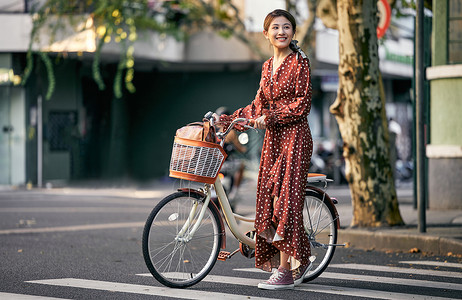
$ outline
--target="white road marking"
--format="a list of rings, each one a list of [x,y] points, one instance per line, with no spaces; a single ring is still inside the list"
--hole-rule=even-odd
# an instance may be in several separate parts
[[[136,198],[141,199],[146,199],[159,198],[173,192],[169,190],[162,190],[158,191],[150,190],[119,189],[101,189],[69,188],[53,188],[55,189],[44,190],[40,191],[45,195],[54,195],[91,196],[116,197]]]
[[[330,264],[328,268],[336,268],[356,270],[362,270],[384,272],[391,272],[398,273],[419,275],[436,276],[448,277],[457,278],[461,278],[462,274],[457,272],[441,271],[437,270],[415,269],[403,268],[399,267],[381,266],[376,265],[356,264]]]
[[[344,295],[356,297],[364,297],[376,299],[408,300],[410,299],[429,300],[447,300],[451,298],[448,298],[431,296],[412,294],[399,293],[376,290],[371,290],[352,288],[336,286],[330,286],[314,284],[303,284],[296,288],[304,291],[311,292],[325,293],[337,295]]]
[[[448,300],[448,298],[421,295],[405,293],[399,293],[376,290],[363,289],[324,285],[307,283],[298,286],[294,289],[297,290],[311,292],[332,294],[379,299],[408,300],[408,299],[441,300]],[[213,275],[209,275],[201,281],[217,283],[224,283],[236,285],[250,286],[257,288],[258,283],[264,280],[258,279],[236,277]],[[149,274],[136,274],[142,276],[153,276]],[[248,269],[233,269],[243,271]]]
[[[42,280],[26,281],[29,283],[80,288],[117,292],[148,295],[170,297],[174,297],[184,299],[197,299],[202,300],[214,298],[216,299],[231,300],[253,299],[258,300],[263,300],[269,298],[264,298],[242,295],[230,294],[215,292],[211,292],[188,289],[177,289],[144,285],[140,285],[114,282],[69,278],[64,278],[62,279],[52,279]]]
[[[118,204],[134,206],[134,205],[146,207],[151,207],[151,209],[159,202],[161,198],[156,198],[142,199],[127,197],[113,197],[109,195],[101,195],[101,197],[80,197],[76,196],[68,197],[47,197],[47,195],[40,195],[43,197],[36,197],[32,199],[25,197],[18,197],[14,198],[14,202],[18,203],[31,201],[31,199],[34,203],[49,202],[69,203],[73,203],[77,202],[80,203],[91,202],[92,204],[96,203],[113,204]]]
[[[147,208],[127,207],[10,207],[8,208],[0,208],[0,213],[146,213],[151,210]]]
[[[338,273],[324,272],[320,275],[320,279],[321,278],[357,281],[363,281],[379,283],[398,285],[415,286],[420,287],[437,288],[441,289],[462,290],[462,284],[449,283],[445,282],[436,282],[424,280],[402,278],[382,277],[365,275]],[[262,271],[253,268],[244,268],[242,269],[232,269],[236,271],[255,272],[254,270],[257,270],[258,273]]]
[[[90,230],[107,229],[122,228],[143,227],[145,224],[145,222],[127,222],[123,223],[116,223],[94,224],[83,225],[69,226],[45,227],[41,228],[21,228],[0,230],[0,235],[13,234],[36,233],[59,232],[79,231]]]
[[[457,263],[453,263],[438,261],[400,261],[399,263],[403,264],[420,265],[436,266],[443,267],[458,268],[462,269],[462,264]]]
[[[268,272],[266,272],[260,269],[254,268],[236,268],[232,270],[235,271],[249,272],[256,273],[264,273],[268,274]]]
[[[462,291],[462,284],[449,283],[445,282],[436,282],[423,280],[400,278],[383,277],[363,275],[351,274],[323,272],[320,276],[322,278],[336,279],[341,280],[362,281],[380,283],[396,285],[400,285],[420,287],[433,288],[443,289],[460,290]]]
[[[0,299],[17,300],[65,300],[64,298],[60,298],[48,297],[32,295],[19,294],[9,293],[0,292]]]

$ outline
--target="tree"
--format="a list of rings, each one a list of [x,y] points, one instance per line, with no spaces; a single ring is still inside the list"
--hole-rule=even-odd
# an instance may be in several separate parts
[[[74,35],[86,30],[94,30],[96,34],[96,46],[93,59],[93,78],[101,90],[107,87],[100,73],[100,65],[101,51],[105,44],[114,41],[120,45],[121,53],[114,80],[113,90],[116,98],[120,98],[122,94],[122,81],[124,81],[126,90],[133,93],[135,89],[132,83],[134,72],[134,44],[138,38],[137,30],[142,29],[173,35],[178,38],[182,37],[180,28],[181,24],[174,12],[181,12],[181,8],[168,5],[164,7],[155,7],[151,1],[143,0],[134,0],[130,1],[120,0],[109,1],[99,0],[46,0],[31,9],[33,25],[27,56],[27,64],[22,84],[26,84],[34,65],[34,58],[33,53],[37,52],[44,63],[48,74],[48,88],[45,99],[50,99],[54,91],[54,80],[53,63],[48,54],[42,51],[42,39],[46,39],[45,43],[50,45],[56,42],[59,36],[68,34],[72,30]],[[56,54],[60,56],[66,56],[66,49]],[[159,21],[157,17],[162,14],[166,19]]]
[[[396,190],[393,177],[389,153],[389,137],[385,109],[385,100],[379,67],[378,44],[376,32],[377,24],[377,1],[363,0],[320,0],[317,10],[318,15],[327,27],[338,29],[339,35],[339,86],[336,100],[330,108],[331,113],[335,115],[343,141],[343,154],[346,164],[346,177],[350,186],[353,208],[353,218],[351,226],[356,227],[368,227],[402,225],[403,221],[399,211]]]
[[[106,89],[106,85],[100,71],[101,51],[106,44],[112,41],[120,45],[120,56],[114,78],[113,90],[115,98],[122,98],[124,88],[132,94],[136,90],[133,84],[135,59],[134,55],[135,44],[142,32],[152,31],[172,36],[179,40],[185,40],[189,34],[205,27],[212,28],[224,37],[235,36],[254,50],[258,56],[263,57],[262,51],[252,39],[246,35],[244,23],[240,18],[238,8],[229,0],[207,1],[203,0],[164,1],[142,0],[115,0],[111,1],[103,0],[46,0],[30,10],[33,17],[33,25],[27,58],[27,64],[23,80],[25,85],[34,65],[34,53],[37,52],[38,56],[46,67],[48,80],[48,88],[45,98],[50,100],[55,88],[55,82],[53,68],[53,62],[48,54],[34,46],[44,46],[40,38],[46,38],[45,43],[52,44],[56,42],[57,36],[69,34],[68,30],[73,30],[75,34],[87,30],[92,30],[96,32],[96,44],[92,61],[93,77],[100,90]],[[66,52],[62,51],[56,55],[67,56]]]

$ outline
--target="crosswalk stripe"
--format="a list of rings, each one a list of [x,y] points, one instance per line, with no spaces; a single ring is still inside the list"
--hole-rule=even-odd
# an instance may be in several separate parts
[[[63,298],[46,297],[42,296],[31,295],[21,294],[8,293],[0,292],[0,299],[17,300],[67,300]]]
[[[384,299],[405,300],[410,299],[413,294],[409,294],[390,292],[377,290],[373,290],[353,288],[315,284],[309,283],[298,285],[295,289],[298,290],[310,292],[323,293],[341,295],[379,299]],[[248,278],[214,275],[208,275],[201,281],[216,283],[223,283],[237,285],[249,286],[257,288],[258,283],[263,281],[260,279],[256,279]],[[415,295],[418,299],[433,300],[447,300],[449,298],[420,295]],[[142,276],[151,276],[148,272],[147,274],[136,274]],[[242,271],[244,269],[238,269]]]
[[[451,298],[448,298],[431,296],[410,294],[390,292],[377,290],[369,290],[353,288],[334,286],[329,286],[314,284],[303,284],[300,289],[304,291],[323,293],[336,294],[357,297],[364,297],[376,299],[408,300],[410,299],[429,300],[447,300]]]
[[[145,222],[127,222],[123,223],[115,223],[95,224],[91,224],[71,226],[44,227],[42,228],[20,228],[12,229],[0,230],[0,235],[9,234],[39,233],[60,232],[67,232],[87,230],[113,229],[118,228],[122,228],[143,227],[145,224]]]
[[[0,213],[118,213],[122,212],[131,213],[141,213],[145,214],[149,212],[146,208],[138,207],[93,207],[88,207],[12,207],[0,208]]]
[[[182,299],[195,299],[202,300],[214,298],[216,299],[231,300],[253,299],[260,300],[268,299],[269,298],[264,298],[242,295],[230,294],[215,292],[203,291],[188,289],[177,289],[144,285],[140,285],[114,282],[69,278],[65,278],[61,279],[52,279],[28,281],[26,282],[31,283],[58,286],[72,287],[107,291],[149,295],[169,297],[174,297]]]
[[[462,264],[456,263],[443,262],[435,261],[401,261],[398,263],[403,264],[419,265],[438,266],[443,267],[458,268],[462,269]]]
[[[408,274],[420,275],[437,276],[457,278],[461,278],[462,274],[457,272],[443,271],[436,270],[416,269],[402,268],[398,267],[382,266],[371,265],[361,264],[330,264],[328,268],[336,268],[358,270],[376,271],[383,272],[390,272]]]
[[[462,284],[449,283],[445,282],[437,282],[422,280],[401,278],[383,277],[364,275],[339,273],[323,272],[320,276],[320,278],[333,279],[343,280],[358,281],[363,281],[381,283],[397,285],[401,285],[423,287],[421,286],[432,288],[445,289],[458,290],[462,290]],[[255,272],[253,268],[244,268],[242,269],[232,269],[236,271]]]
[[[411,286],[432,288],[445,289],[458,290],[462,290],[462,284],[449,283],[445,282],[436,282],[423,280],[400,278],[381,277],[375,276],[364,275],[337,273],[324,272],[319,276],[322,278],[357,281],[361,281],[381,283],[397,285],[402,285]]]

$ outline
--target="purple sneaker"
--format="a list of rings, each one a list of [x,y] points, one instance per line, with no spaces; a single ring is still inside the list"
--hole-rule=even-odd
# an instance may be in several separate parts
[[[294,282],[292,274],[292,272],[282,267],[279,267],[271,276],[267,281],[258,284],[258,288],[263,289],[272,290],[293,289],[294,287]]]
[[[297,286],[302,283],[304,278],[308,272],[312,269],[313,265],[312,262],[317,258],[313,256],[310,257],[310,262],[309,264],[304,266],[300,266],[292,271],[294,283],[294,286]]]

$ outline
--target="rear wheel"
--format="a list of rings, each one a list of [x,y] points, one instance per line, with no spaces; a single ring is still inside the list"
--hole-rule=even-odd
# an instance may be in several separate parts
[[[310,242],[311,250],[311,255],[317,258],[314,260],[312,269],[308,272],[303,281],[304,282],[310,281],[316,278],[326,269],[334,254],[335,250],[335,245],[337,241],[337,219],[332,202],[325,199],[324,195],[313,191],[306,191],[303,213],[304,219],[304,226]]]
[[[188,287],[197,283],[205,277],[213,267],[218,257],[222,240],[220,220],[216,208],[210,203],[205,209],[205,213],[201,222],[195,233],[191,236],[191,230],[196,223],[203,206],[203,199],[199,194],[191,192],[177,192],[166,197],[155,207],[149,216],[144,229],[142,246],[145,262],[152,275],[161,283],[169,287],[180,288]],[[191,223],[185,225],[191,214]]]

